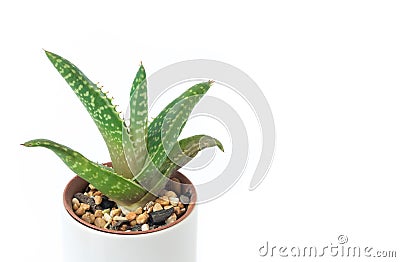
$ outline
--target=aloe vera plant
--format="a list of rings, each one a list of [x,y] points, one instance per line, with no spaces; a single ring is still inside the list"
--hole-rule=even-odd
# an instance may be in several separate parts
[[[206,135],[197,135],[177,140],[191,112],[195,106],[212,85],[212,81],[199,83],[191,87],[170,103],[149,123],[148,118],[147,84],[145,68],[141,64],[132,84],[130,95],[130,108],[129,123],[124,122],[112,101],[103,90],[91,81],[73,64],[59,55],[46,51],[46,55],[57,70],[70,86],[85,107],[97,126],[107,146],[113,167],[107,167],[90,160],[71,148],[47,139],[37,139],[26,142],[22,145],[29,147],[43,147],[51,150],[74,172],[79,176],[90,183],[114,201],[126,212],[133,210],[156,198],[157,192],[163,189],[168,179],[175,171],[189,162],[201,149],[216,146],[223,151],[223,146],[217,139]]]

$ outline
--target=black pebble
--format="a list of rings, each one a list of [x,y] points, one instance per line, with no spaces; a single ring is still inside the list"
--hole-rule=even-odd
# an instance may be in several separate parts
[[[108,197],[104,196],[102,196],[102,201],[100,205],[103,209],[106,209],[110,208],[110,209],[116,205],[116,203],[115,202],[108,199]]]
[[[174,210],[173,208],[168,208],[170,209],[165,209],[149,213],[149,219],[151,223],[156,225],[159,224],[163,224],[167,218],[173,214]]]

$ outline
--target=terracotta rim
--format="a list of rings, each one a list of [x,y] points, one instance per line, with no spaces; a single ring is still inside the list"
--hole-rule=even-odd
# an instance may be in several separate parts
[[[65,188],[63,195],[63,200],[64,206],[69,215],[77,221],[82,224],[88,227],[96,230],[102,232],[114,234],[125,235],[133,235],[146,234],[154,232],[161,231],[167,228],[171,227],[180,222],[190,215],[194,208],[196,202],[197,196],[196,190],[190,180],[180,172],[175,172],[170,178],[178,178],[181,182],[181,183],[189,185],[189,189],[192,195],[191,199],[191,203],[189,204],[185,214],[180,217],[174,222],[170,224],[146,231],[129,231],[129,232],[104,229],[99,228],[83,220],[76,215],[73,210],[71,201],[75,193],[82,192],[84,191],[88,184],[89,183],[78,176],[76,176],[69,182]],[[106,165],[110,165],[108,162]]]

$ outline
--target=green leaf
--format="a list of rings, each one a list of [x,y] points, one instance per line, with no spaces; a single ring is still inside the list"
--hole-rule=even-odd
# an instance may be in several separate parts
[[[213,82],[211,81],[196,84],[184,92],[165,107],[160,113],[150,124],[148,130],[148,148],[149,154],[152,158],[155,155],[160,145],[161,141],[162,126],[164,122],[166,117],[170,112],[171,109],[175,107],[175,112],[178,104],[182,104],[186,99],[191,97],[193,99],[187,101],[187,103],[194,102],[189,106],[185,109],[190,114],[196,104],[210,88]],[[180,126],[179,131],[176,135],[179,136],[187,120],[187,117]],[[176,140],[172,142],[176,143]]]
[[[220,141],[212,137],[205,135],[196,135],[181,140],[174,146],[170,153],[168,157],[162,165],[160,169],[161,173],[168,177],[175,171],[182,167],[188,163],[203,149],[211,147],[216,146],[222,151],[225,151]]]
[[[73,64],[59,55],[46,51],[45,50],[47,56],[57,70],[67,82],[85,107],[97,126],[108,148],[113,165],[116,172],[127,178],[131,178],[132,176],[123,153],[122,136],[123,122],[111,101],[106,94],[91,81]]]
[[[145,195],[146,191],[138,184],[117,174],[112,169],[90,161],[79,153],[70,148],[47,139],[35,139],[22,144],[27,147],[44,147],[53,151],[72,171],[85,180],[92,184],[103,193],[119,204],[131,204],[141,199]]]
[[[166,160],[167,156],[176,143],[182,127],[186,122],[193,108],[208,90],[213,82],[210,81],[197,84],[189,89],[167,106],[153,121],[149,126],[148,143],[149,157],[140,173],[135,177],[136,181],[149,191],[159,182],[157,181],[162,180],[166,181],[163,176],[159,171],[162,163]]]
[[[124,149],[128,164],[134,176],[138,174],[144,165],[147,155],[147,138],[148,116],[148,110],[147,87],[146,74],[143,65],[141,65],[137,73],[132,85],[130,100],[130,114],[129,139],[124,139]]]

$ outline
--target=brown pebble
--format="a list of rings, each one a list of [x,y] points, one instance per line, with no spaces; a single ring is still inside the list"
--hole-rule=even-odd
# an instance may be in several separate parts
[[[139,215],[142,214],[143,210],[142,207],[140,207],[136,209],[135,212],[138,216]]]
[[[158,203],[162,205],[163,206],[169,205],[169,198],[165,196],[163,196],[161,197],[157,199],[156,198],[156,203]]]
[[[80,206],[79,202],[78,204],[74,203],[73,206],[73,210],[76,211]]]
[[[102,197],[98,195],[96,195],[95,197],[94,195],[94,200],[96,205],[100,205],[102,201]]]
[[[110,215],[112,216],[110,217],[119,216],[120,215],[122,211],[120,211],[122,210],[118,208],[116,209],[111,210]]]
[[[126,231],[128,226],[125,224],[121,225],[122,226],[118,229],[121,231]]]
[[[81,208],[85,211],[89,210],[90,209],[90,205],[89,204],[82,203],[80,204],[80,208]]]
[[[130,226],[134,226],[138,224],[137,223],[136,220],[132,220],[130,223]]]
[[[180,216],[182,213],[180,208],[178,207],[174,207],[174,213],[178,216]]]
[[[129,212],[126,216],[126,218],[130,221],[135,220],[135,219],[137,215],[135,212]]]
[[[98,218],[95,219],[94,223],[96,226],[100,228],[104,228],[105,224],[106,226],[106,221],[103,219],[98,217]]]
[[[143,213],[136,217],[136,221],[138,224],[142,224],[146,223],[149,217],[150,216],[146,213]]]
[[[93,193],[93,196],[102,196],[102,195],[101,191],[97,191]]]
[[[90,213],[91,212],[86,212],[81,218],[88,223],[93,224],[95,220],[95,218],[94,214]]]
[[[173,207],[172,205],[168,205],[163,207],[165,208],[164,209],[174,208]]]
[[[178,216],[174,213],[165,221],[166,225],[167,225],[176,221],[177,217]]]
[[[184,208],[184,206],[182,202],[179,202],[178,205],[179,208]]]
[[[79,207],[75,212],[76,215],[81,216],[84,214],[85,214],[85,209],[81,207]]]
[[[153,211],[155,212],[156,211],[162,210],[163,208],[160,203],[156,203],[153,207]]]
[[[103,215],[102,210],[96,210],[94,215],[97,219],[97,217],[102,217]]]

